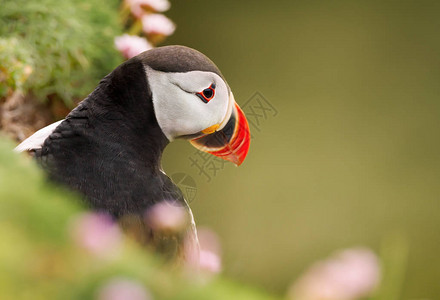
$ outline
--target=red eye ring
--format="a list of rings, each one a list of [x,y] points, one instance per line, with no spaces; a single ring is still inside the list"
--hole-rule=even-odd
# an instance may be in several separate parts
[[[197,96],[205,103],[207,103],[214,98],[215,94],[215,90],[216,86],[214,83],[210,85],[210,87],[205,89],[201,92],[196,93]]]

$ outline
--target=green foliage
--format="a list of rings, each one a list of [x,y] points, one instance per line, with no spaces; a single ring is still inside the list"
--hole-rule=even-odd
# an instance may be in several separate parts
[[[52,0],[29,1],[25,0],[0,0],[0,96],[5,95],[8,87],[34,92],[41,99],[45,99],[46,95],[56,94],[69,104],[72,98],[85,96],[94,87],[101,78],[121,62],[121,57],[114,48],[113,38],[120,33],[122,29],[118,22],[118,12],[119,0],[92,0],[88,1],[76,0],[60,1]]]
[[[172,269],[162,264],[154,257],[128,239],[123,240],[122,248],[115,257],[105,258],[87,252],[76,243],[71,235],[72,220],[83,210],[74,196],[48,183],[31,159],[12,153],[12,145],[0,139],[0,235],[2,239],[0,246],[0,299],[93,299],[100,288],[109,280],[116,277],[128,278],[142,284],[152,294],[154,299],[272,299],[264,294],[243,287],[227,280],[214,278],[210,280],[197,276],[188,276],[176,269]]]
[[[0,38],[0,96],[5,96],[8,91],[8,87],[14,90],[22,90],[23,86],[33,69],[32,53],[29,48],[24,45],[16,38]]]

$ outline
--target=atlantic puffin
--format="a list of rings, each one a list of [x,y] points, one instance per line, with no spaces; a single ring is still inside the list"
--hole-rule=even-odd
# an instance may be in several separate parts
[[[250,143],[250,131],[245,115],[235,101],[231,89],[217,66],[201,52],[184,46],[165,46],[146,51],[124,62],[101,80],[97,87],[63,119],[38,131],[15,148],[16,152],[29,151],[53,181],[63,184],[83,195],[86,202],[92,209],[109,214],[137,232],[137,238],[148,244],[157,235],[145,219],[145,212],[155,204],[165,201],[172,201],[185,208],[192,220],[186,231],[193,244],[197,244],[197,234],[191,211],[180,190],[164,172],[161,167],[161,156],[166,146],[175,139],[187,139],[198,149],[240,165],[247,155]],[[182,249],[183,239],[179,235],[176,248]]]

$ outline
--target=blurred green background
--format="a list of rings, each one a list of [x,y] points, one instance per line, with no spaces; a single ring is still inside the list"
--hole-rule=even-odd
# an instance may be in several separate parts
[[[198,224],[213,227],[222,237],[226,274],[246,282],[260,285],[275,292],[284,293],[288,284],[310,264],[337,249],[359,245],[369,246],[379,251],[384,240],[397,235],[408,242],[409,256],[401,299],[438,299],[440,295],[440,227],[439,208],[440,144],[438,140],[440,107],[440,1],[202,1],[172,1],[172,7],[168,15],[178,26],[176,33],[167,40],[167,44],[182,44],[198,49],[215,61],[227,79],[239,104],[243,104],[258,90],[278,111],[278,115],[266,118],[254,135],[249,154],[244,164],[239,169],[229,164],[209,182],[190,163],[195,149],[183,141],[170,144],[162,160],[167,173],[186,172],[197,181],[197,196],[191,204]]]

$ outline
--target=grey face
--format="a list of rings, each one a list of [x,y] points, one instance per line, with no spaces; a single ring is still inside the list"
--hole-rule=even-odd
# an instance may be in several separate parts
[[[160,127],[170,141],[179,137],[193,136],[201,133],[219,129],[231,114],[233,99],[228,86],[215,64],[200,52],[183,46],[168,46],[154,49],[143,53],[137,57],[143,62],[152,94],[154,109]],[[205,89],[207,97],[203,97]]]

